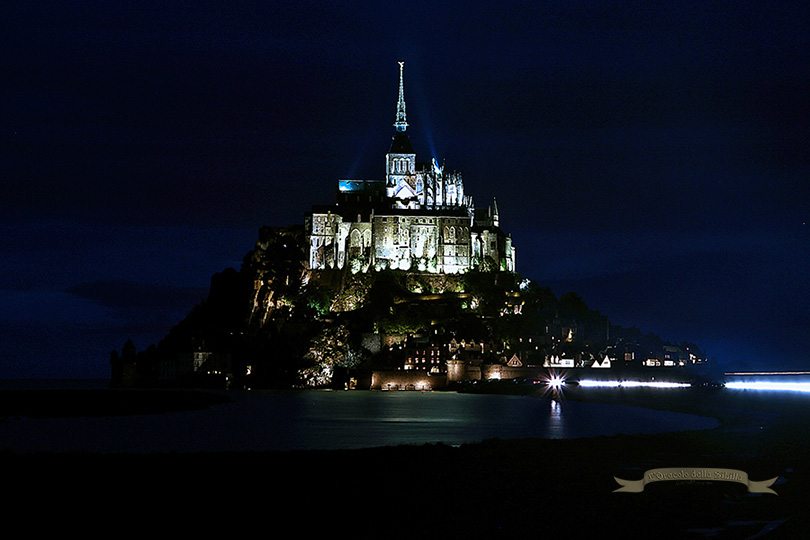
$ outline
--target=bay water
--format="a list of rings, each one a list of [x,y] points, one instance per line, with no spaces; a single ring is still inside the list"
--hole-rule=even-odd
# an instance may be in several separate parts
[[[228,391],[231,402],[195,411],[112,417],[43,418],[15,418],[0,422],[0,448],[20,452],[43,451],[72,451],[142,453],[165,452],[203,452],[331,449],[351,449],[408,444],[415,445],[434,443],[456,445],[493,438],[575,438],[611,435],[709,429],[719,425],[715,419],[679,413],[617,405],[518,396],[470,394],[453,392],[286,390],[282,391]]]

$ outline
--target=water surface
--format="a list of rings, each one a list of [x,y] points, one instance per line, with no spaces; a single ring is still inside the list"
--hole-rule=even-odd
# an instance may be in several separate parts
[[[708,429],[718,426],[717,420],[685,414],[616,405],[571,401],[557,401],[519,396],[462,394],[446,392],[310,391],[272,391],[228,392],[234,402],[198,411],[115,417],[51,419],[16,419],[0,423],[0,447],[23,451],[159,452],[246,451],[308,449],[347,449],[406,444],[444,443],[453,445],[493,438],[574,438],[607,435]]]

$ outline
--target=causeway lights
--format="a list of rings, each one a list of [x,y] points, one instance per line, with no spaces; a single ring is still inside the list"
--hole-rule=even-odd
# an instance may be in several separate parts
[[[810,392],[810,383],[806,382],[780,382],[758,381],[751,381],[749,382],[739,381],[737,382],[728,382],[725,384],[726,388],[736,389],[753,390],[783,391],[806,392]]]
[[[639,387],[662,388],[675,388],[690,387],[690,383],[663,382],[657,381],[612,381],[590,380],[581,380],[578,384],[582,387]]]

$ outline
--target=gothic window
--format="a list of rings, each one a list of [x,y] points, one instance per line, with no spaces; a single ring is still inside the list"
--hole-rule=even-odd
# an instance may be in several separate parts
[[[361,245],[361,237],[360,233],[357,229],[353,229],[351,232],[350,237],[350,246],[353,247],[360,247]]]

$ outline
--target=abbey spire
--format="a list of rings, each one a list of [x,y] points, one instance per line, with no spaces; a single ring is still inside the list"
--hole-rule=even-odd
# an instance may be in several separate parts
[[[400,60],[399,65],[400,69],[399,86],[399,93],[397,106],[396,119],[394,125],[397,131],[405,131],[408,125],[406,121],[406,107],[404,97],[404,89],[403,76],[404,62]]]
[[[407,126],[404,95],[403,71],[404,62],[400,61],[399,91],[394,134],[386,159],[386,193],[389,198],[407,199],[409,204],[415,204],[417,197],[416,172],[416,156],[406,131]]]

